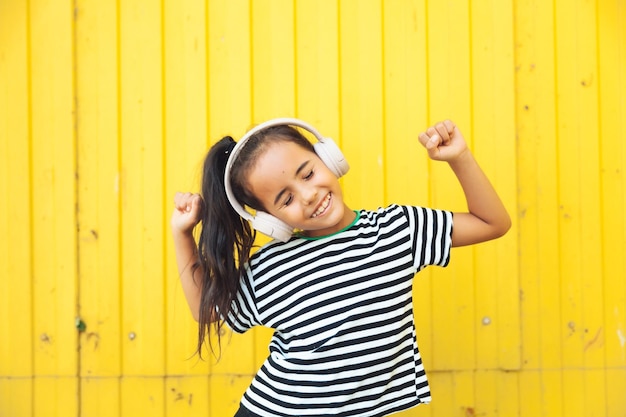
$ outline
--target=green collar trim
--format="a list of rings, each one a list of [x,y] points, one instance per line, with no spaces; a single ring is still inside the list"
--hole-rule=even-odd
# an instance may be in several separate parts
[[[350,224],[336,232],[327,235],[311,237],[303,235],[300,231],[296,232],[295,235],[296,237],[311,241],[318,240],[334,236],[347,230],[356,224],[360,217],[359,215],[359,211],[355,210],[352,211],[356,214],[356,215],[354,219]]]

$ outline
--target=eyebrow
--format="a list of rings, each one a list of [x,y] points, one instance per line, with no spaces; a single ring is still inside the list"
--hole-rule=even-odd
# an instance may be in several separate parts
[[[297,169],[294,176],[295,177],[299,176],[303,169],[305,169],[308,164],[309,164],[310,160],[307,160],[301,164]],[[274,201],[274,205],[277,205],[283,194],[285,193],[286,189],[282,189],[277,195]]]

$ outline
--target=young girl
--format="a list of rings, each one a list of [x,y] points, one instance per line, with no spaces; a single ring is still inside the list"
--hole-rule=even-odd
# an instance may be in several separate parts
[[[212,325],[219,331],[224,323],[238,333],[260,324],[274,329],[267,358],[244,395],[237,416],[385,416],[430,401],[430,391],[417,344],[412,311],[412,281],[414,274],[429,265],[447,266],[451,247],[478,243],[502,236],[510,228],[510,219],[495,190],[475,160],[458,128],[450,120],[435,124],[417,137],[433,160],[447,161],[460,182],[467,201],[468,213],[457,213],[420,207],[391,205],[374,211],[350,209],[344,201],[338,179],[349,167],[333,141],[323,137],[307,124],[296,119],[276,119],[257,126],[236,143],[228,136],[212,146],[205,160],[201,194],[177,193],[172,221],[173,237],[182,286],[194,318],[199,322],[198,354]],[[275,238],[250,255],[257,229]],[[312,132],[318,140],[313,146],[294,125]],[[198,245],[191,232],[200,221],[202,225]]]

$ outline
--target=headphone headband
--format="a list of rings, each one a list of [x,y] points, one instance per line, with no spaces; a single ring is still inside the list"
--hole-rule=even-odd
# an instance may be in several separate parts
[[[349,167],[339,149],[330,138],[325,138],[311,125],[301,120],[293,118],[276,118],[257,125],[251,129],[239,140],[231,151],[227,161],[224,176],[224,183],[227,197],[232,207],[242,218],[251,222],[252,227],[271,237],[285,242],[293,235],[293,229],[275,217],[258,210],[255,217],[247,211],[235,197],[232,188],[230,177],[233,164],[248,140],[257,133],[267,128],[281,125],[298,126],[313,134],[319,143],[314,144],[315,151],[325,164],[339,177],[346,173]]]

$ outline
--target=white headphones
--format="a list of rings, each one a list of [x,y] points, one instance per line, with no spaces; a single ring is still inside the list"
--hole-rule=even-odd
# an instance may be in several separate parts
[[[230,180],[230,174],[233,164],[241,150],[250,137],[262,130],[272,126],[285,125],[297,126],[306,130],[315,136],[318,142],[313,144],[315,152],[328,168],[339,178],[349,171],[349,165],[341,151],[332,139],[324,137],[310,125],[298,119],[290,118],[278,118],[267,121],[256,126],[246,133],[237,143],[230,153],[225,170],[224,181],[227,198],[235,211],[244,219],[250,221],[253,228],[275,239],[285,242],[289,240],[293,234],[293,228],[277,218],[263,211],[257,211],[255,216],[248,212],[234,196]]]

